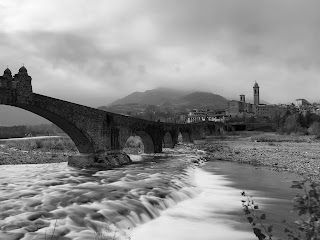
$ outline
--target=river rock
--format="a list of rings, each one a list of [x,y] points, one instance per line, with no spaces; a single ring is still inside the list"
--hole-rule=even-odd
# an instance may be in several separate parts
[[[132,161],[128,155],[124,153],[100,153],[96,154],[80,154],[68,157],[68,165],[70,166],[82,168],[90,168],[109,169],[118,166],[127,164],[132,163]]]

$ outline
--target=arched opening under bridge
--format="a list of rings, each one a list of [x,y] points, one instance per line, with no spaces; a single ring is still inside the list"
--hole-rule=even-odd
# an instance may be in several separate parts
[[[166,148],[173,148],[174,146],[172,137],[170,133],[171,132],[166,132],[165,136],[164,134],[163,143],[163,147]]]
[[[182,143],[183,141],[183,137],[181,132],[178,133],[178,137],[177,141],[178,143]]]
[[[149,134],[147,132],[143,131],[136,131],[128,137],[124,146],[124,152],[128,153],[129,154],[133,154],[135,153],[130,153],[129,149],[128,151],[128,146],[130,146],[131,150],[131,152],[135,152],[136,154],[145,153],[154,153],[154,144],[153,140]],[[137,150],[132,150],[135,148]]]
[[[59,127],[64,132],[69,136],[76,146],[79,152],[82,153],[90,153],[94,152],[94,148],[91,139],[84,133],[73,124],[61,117],[47,110],[37,107],[33,105],[23,104],[17,104],[13,106],[9,105],[7,105],[7,106],[19,108],[37,115],[45,119]]]
[[[127,140],[124,147],[123,151],[127,154],[140,155],[138,154],[144,153],[144,145],[142,141],[141,137],[137,136],[130,136]]]
[[[183,132],[181,133],[182,135],[182,141],[187,143],[191,142],[190,138],[190,134],[187,132]]]
[[[13,106],[5,105],[0,105],[0,139],[4,139],[3,142],[22,150],[32,150],[41,149],[50,151],[52,150],[77,152],[77,147],[71,138],[60,128],[53,123],[33,113]]]
[[[188,143],[186,142],[191,142],[190,140],[190,136],[188,132],[182,131],[184,132],[179,132],[178,137],[178,143],[182,143],[183,142]]]

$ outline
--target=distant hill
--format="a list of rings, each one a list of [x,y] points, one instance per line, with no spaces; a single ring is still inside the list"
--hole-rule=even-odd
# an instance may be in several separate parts
[[[115,101],[107,106],[102,106],[97,108],[99,109],[111,112],[130,115],[133,113],[141,113],[145,110],[148,105],[154,105],[158,106],[163,109],[170,109],[176,112],[183,111],[196,108],[209,109],[223,109],[227,108],[228,100],[223,97],[219,95],[207,92],[193,92],[193,93],[170,89],[168,88],[159,88],[155,89],[142,92],[135,92],[121,99]]]
[[[208,92],[196,92],[189,94],[179,98],[173,101],[173,104],[183,106],[187,108],[197,108],[218,109],[223,109],[227,108],[229,100],[219,95]]]
[[[168,101],[170,101],[190,93],[190,92],[180,90],[176,90],[167,88],[157,88],[152,90],[148,90],[144,92],[134,92],[127,96],[123,98],[117,100],[108,105],[109,106],[116,105],[120,105],[136,103],[137,104],[160,105]]]
[[[149,105],[143,104],[133,103],[130,103],[126,104],[120,104],[116,105],[102,106],[98,107],[98,109],[110,112],[115,113],[126,115],[130,115],[133,113],[137,114],[142,113],[143,113],[146,108]]]

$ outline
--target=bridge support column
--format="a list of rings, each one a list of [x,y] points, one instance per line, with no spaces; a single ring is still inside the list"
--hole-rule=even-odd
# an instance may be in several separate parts
[[[68,161],[68,165],[73,167],[84,168],[91,168],[108,169],[122,165],[128,164],[132,162],[129,156],[126,154],[122,152],[116,152],[112,151],[114,152],[96,153],[91,153],[85,154],[81,153],[77,155],[69,156]]]

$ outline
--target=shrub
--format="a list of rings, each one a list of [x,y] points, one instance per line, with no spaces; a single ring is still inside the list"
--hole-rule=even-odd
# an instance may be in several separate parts
[[[27,151],[39,149],[46,150],[51,150],[72,151],[77,151],[77,149],[74,143],[71,139],[67,138],[53,138],[49,139],[31,139],[25,140],[11,141],[7,141],[6,144],[7,146],[16,148]]]
[[[284,123],[283,130],[288,133],[297,132],[302,131],[302,128],[299,122],[299,115],[297,114],[294,114],[290,115],[286,118]]]
[[[35,140],[35,147],[38,148],[43,148],[44,144],[43,145],[43,141],[39,140]]]
[[[308,133],[311,135],[316,135],[314,136],[319,137],[320,135],[320,122],[313,122],[309,128],[308,129]]]
[[[293,181],[291,188],[301,189],[304,192],[301,194],[297,194],[293,201],[294,203],[293,209],[298,211],[299,219],[292,224],[284,228],[284,232],[288,235],[288,239],[297,240],[315,240],[320,239],[320,187],[318,183],[310,182],[307,179],[299,181]],[[254,203],[251,196],[248,196],[245,192],[241,192],[242,196],[246,197],[246,199],[242,200],[242,204],[245,215],[247,215],[247,219],[252,226],[254,233],[259,240],[268,239],[272,239],[272,225],[266,226],[263,222],[266,218],[266,214],[261,214],[259,217],[256,211],[258,209],[258,205]],[[286,223],[285,219],[282,223]]]
[[[244,200],[242,200],[242,204],[244,213],[247,217],[248,222],[251,224],[253,232],[259,240],[267,239],[271,239],[272,240],[272,226],[266,227],[264,223],[263,225],[263,220],[267,219],[266,218],[266,214],[261,214],[259,217],[257,211],[259,209],[258,205],[253,202],[252,196],[248,196],[244,191],[240,194],[245,197],[247,198]]]

